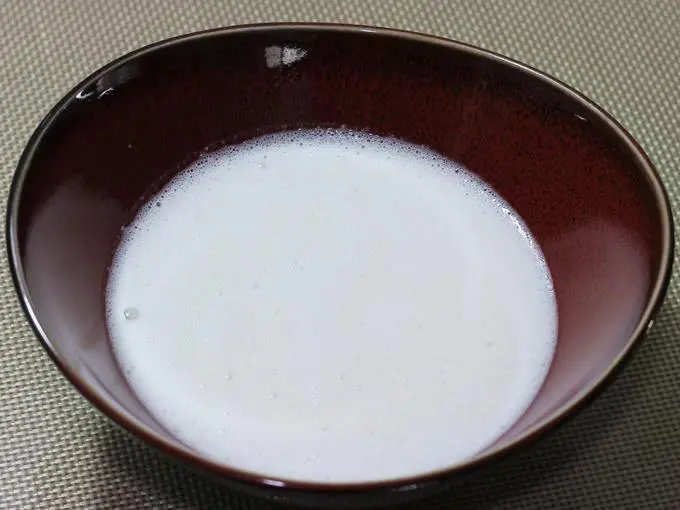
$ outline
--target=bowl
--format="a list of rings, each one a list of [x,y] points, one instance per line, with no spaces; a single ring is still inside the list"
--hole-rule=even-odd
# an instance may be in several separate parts
[[[645,334],[663,298],[672,266],[673,228],[668,199],[654,167],[638,144],[614,119],[573,89],[534,69],[504,57],[466,44],[419,34],[377,28],[318,24],[275,24],[218,29],[170,39],[135,51],[96,71],[63,97],[37,128],[20,159],[9,198],[7,238],[10,264],[18,295],[37,337],[65,376],[98,409],[123,428],[170,457],[217,478],[234,488],[280,501],[321,506],[390,503],[423,496],[530,443],[565,420],[603,388]],[[183,445],[154,420],[129,387],[107,341],[103,299],[108,266],[122,228],[145,199],[206,150],[281,130],[314,127],[344,127],[398,138],[426,146],[462,164],[485,180],[521,215],[542,248],[554,280],[559,322],[556,352],[546,380],[529,409],[498,441],[468,461],[410,478],[366,483],[339,484],[273,479],[218,463]]]

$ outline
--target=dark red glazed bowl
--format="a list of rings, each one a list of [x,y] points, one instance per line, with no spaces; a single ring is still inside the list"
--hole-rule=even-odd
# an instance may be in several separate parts
[[[124,428],[173,457],[227,481],[235,487],[280,500],[323,505],[390,502],[418,496],[525,443],[555,426],[603,387],[644,334],[662,300],[671,269],[673,232],[668,200],[652,164],[634,140],[612,118],[582,96],[552,78],[506,58],[456,42],[394,30],[328,25],[270,25],[229,28],[176,38],[134,52],[98,70],[65,96],[38,127],[19,163],[9,203],[7,232],[10,262],[20,300],[38,336],[66,377],[101,411]],[[268,479],[209,461],[173,438],[149,416],[125,382],[107,344],[102,299],[108,264],[120,230],[143,200],[205,150],[284,128],[339,126],[388,135],[431,147],[477,173],[497,190],[524,219],[542,247],[554,278],[559,314],[558,347],[547,380],[529,410],[503,438],[469,462],[414,478],[372,484],[328,485]]]

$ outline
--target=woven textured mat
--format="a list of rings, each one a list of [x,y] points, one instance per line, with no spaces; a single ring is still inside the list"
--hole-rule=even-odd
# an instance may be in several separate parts
[[[168,1],[0,0],[0,201],[5,202],[12,173],[24,144],[43,115],[74,83],[107,61],[145,44],[190,31],[233,24],[272,21],[331,21],[389,26],[447,36],[503,53],[546,71],[579,89],[618,118],[641,143],[660,170],[676,210],[680,205],[680,1],[565,1],[331,0]],[[270,509],[271,505],[229,492],[219,486],[166,461],[133,440],[95,412],[60,375],[32,335],[15,300],[3,250],[0,265],[0,509],[221,509]],[[651,334],[619,378],[593,405],[540,444],[449,493],[417,505],[429,509],[680,509],[680,287],[675,277],[664,309]]]

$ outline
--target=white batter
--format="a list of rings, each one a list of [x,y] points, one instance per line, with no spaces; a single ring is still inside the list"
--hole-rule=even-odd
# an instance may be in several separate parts
[[[207,156],[177,177],[142,210],[126,230],[110,271],[107,300],[108,327],[114,350],[133,389],[155,417],[187,445],[226,464],[273,478],[334,482],[375,481],[407,476],[451,466],[489,446],[520,417],[540,388],[552,358],[556,339],[556,305],[550,275],[542,254],[516,212],[468,171],[421,146],[350,131],[312,130],[271,135]]]

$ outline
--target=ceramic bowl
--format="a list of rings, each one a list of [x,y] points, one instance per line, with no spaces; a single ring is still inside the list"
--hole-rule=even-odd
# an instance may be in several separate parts
[[[669,202],[653,165],[633,138],[610,116],[576,91],[536,70],[496,54],[456,42],[418,34],[366,27],[287,24],[235,27],[189,35],[154,44],[123,57],[98,70],[65,95],[37,128],[20,160],[10,194],[7,231],[10,263],[20,300],[37,336],[63,373],[91,403],[120,426],[171,457],[214,476],[236,488],[281,501],[328,506],[395,502],[423,495],[526,444],[550,430],[592,398],[616,372],[646,332],[662,300],[671,269],[673,233]],[[122,229],[145,198],[207,149],[286,129],[341,126],[422,144],[462,164],[488,182],[522,216],[542,248],[554,280],[559,320],[556,354],[545,383],[528,411],[501,439],[469,461],[407,479],[339,485],[272,479],[214,462],[175,439],[150,416],[126,383],[107,340],[103,301],[107,267]]]

